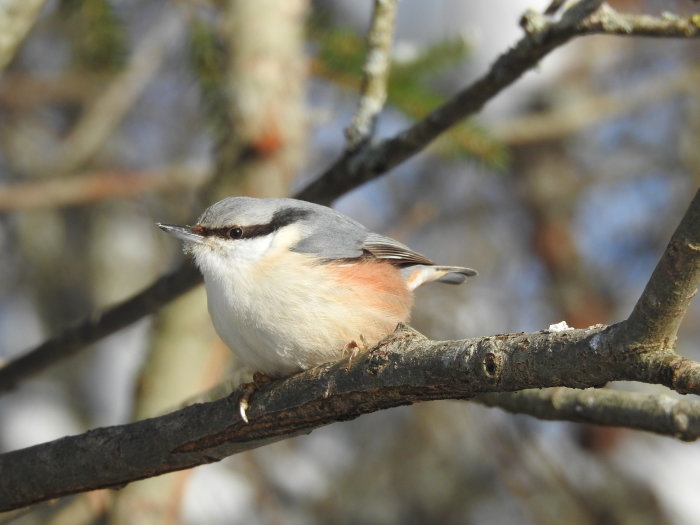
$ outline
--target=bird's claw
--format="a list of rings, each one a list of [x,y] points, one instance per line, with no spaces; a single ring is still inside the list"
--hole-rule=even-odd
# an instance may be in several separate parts
[[[275,378],[259,372],[255,372],[253,376],[253,381],[242,384],[240,388],[241,393],[239,400],[239,414],[241,418],[245,423],[249,423],[247,415],[247,410],[249,407],[249,400],[253,393],[260,387],[270,382],[274,381]]]
[[[241,397],[240,401],[239,402],[239,413],[241,417],[241,418],[245,423],[249,423],[249,421],[247,417],[246,411],[249,406],[248,400],[247,397]]]
[[[344,352],[349,354],[348,362],[345,368],[347,372],[351,367],[353,359],[357,357],[361,351],[367,351],[369,348],[369,346],[364,335],[360,334],[360,344],[353,340],[346,344],[344,348]]]

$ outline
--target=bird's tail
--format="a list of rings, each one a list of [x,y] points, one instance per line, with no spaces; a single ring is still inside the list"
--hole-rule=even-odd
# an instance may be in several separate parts
[[[460,284],[464,282],[467,277],[475,276],[479,273],[473,269],[464,267],[431,265],[414,265],[402,269],[402,274],[410,290],[414,290],[423,284],[434,281],[450,284]]]

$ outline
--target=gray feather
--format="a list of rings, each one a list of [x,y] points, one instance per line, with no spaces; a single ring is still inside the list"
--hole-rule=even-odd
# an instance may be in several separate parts
[[[438,280],[447,283],[461,283],[467,276],[476,275],[475,271],[468,268],[456,267],[436,267],[434,262],[394,239],[368,231],[363,225],[347,216],[330,208],[312,203],[289,198],[261,199],[246,197],[230,197],[216,203],[207,209],[198,220],[198,224],[205,227],[215,229],[233,226],[249,226],[270,224],[281,216],[294,217],[294,222],[303,232],[304,238],[291,248],[294,252],[312,254],[323,259],[347,259],[358,258],[368,254],[397,264],[430,266],[451,272]],[[292,213],[298,211],[306,213]]]
[[[434,265],[435,263],[424,256],[412,250],[405,245],[391,238],[378,234],[369,232],[363,243],[363,248],[378,258],[392,260],[398,263]]]
[[[344,215],[329,208],[318,206],[319,209],[315,210],[313,219],[304,220],[301,224],[307,236],[293,247],[293,251],[313,254],[325,259],[337,259],[358,258],[364,254],[363,243],[369,232],[363,225]]]
[[[205,210],[198,220],[198,224],[205,227],[215,229],[232,226],[232,225],[245,226],[270,223],[275,213],[285,208],[291,208],[304,209],[317,206],[306,202],[293,199],[279,198],[260,199],[249,197],[229,197],[217,202]]]
[[[364,226],[350,218],[330,208],[309,202],[286,198],[276,198],[260,199],[248,197],[229,197],[210,206],[198,219],[198,224],[205,227],[215,229],[233,226],[247,226],[267,224],[271,223],[275,215],[290,210],[298,210],[305,211],[295,223],[304,233],[304,238],[292,248],[295,252],[312,254],[324,259],[356,258],[363,255],[363,243],[369,232]]]
[[[440,266],[434,266],[435,270],[444,270],[449,272],[448,274],[438,279],[437,282],[452,284],[460,284],[464,282],[466,278],[478,275],[477,271],[473,269],[464,267]]]

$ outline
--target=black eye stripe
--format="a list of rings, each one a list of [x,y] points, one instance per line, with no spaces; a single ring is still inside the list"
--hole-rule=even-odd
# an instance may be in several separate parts
[[[251,226],[235,226],[220,228],[214,228],[198,227],[192,230],[205,237],[217,237],[225,239],[245,239],[265,235],[272,232],[274,230],[265,231],[261,228],[266,225],[255,225]]]
[[[207,237],[214,236],[226,239],[245,239],[263,236],[267,235],[285,226],[301,220],[309,215],[312,211],[294,208],[284,208],[274,213],[271,223],[245,226],[231,225],[220,228],[208,228],[203,226],[197,225],[191,229],[195,233]]]

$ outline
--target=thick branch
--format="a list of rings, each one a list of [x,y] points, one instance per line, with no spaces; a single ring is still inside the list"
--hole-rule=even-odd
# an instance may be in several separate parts
[[[374,131],[376,120],[385,103],[387,94],[387,83],[391,62],[391,50],[396,12],[397,0],[375,0],[371,25],[368,35],[368,49],[360,95],[359,107],[350,125],[345,131],[348,142],[347,147],[351,152],[370,139]]]
[[[630,343],[634,342],[641,348],[674,348],[677,330],[686,312],[691,300],[695,296],[700,279],[700,190],[698,190],[681,222],[674,233],[664,253],[656,267],[644,291],[628,319],[623,337]]]
[[[427,400],[469,398],[479,393],[512,391],[547,386],[598,387],[613,379],[636,375],[637,361],[618,361],[613,328],[596,327],[591,329],[504,335],[456,341],[430,341],[406,327],[367,353],[354,359],[351,366],[343,362],[328,364],[264,386],[253,395],[248,413],[250,424],[243,424],[238,415],[238,398],[236,394],[214,402],[195,405],[167,415],[126,425],[96,429],[83,434],[0,455],[0,511],[59,496],[98,488],[119,486],[134,480],[217,461],[229,455],[293,436],[307,433],[318,427],[382,409]],[[700,418],[696,417],[697,407],[687,410],[683,438],[691,439],[700,435]],[[664,366],[660,364],[657,381],[665,382]],[[663,362],[665,355],[659,352],[655,358]]]

